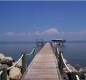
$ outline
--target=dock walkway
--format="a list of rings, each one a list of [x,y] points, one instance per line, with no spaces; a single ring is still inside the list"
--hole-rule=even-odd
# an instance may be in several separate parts
[[[62,80],[58,67],[57,62],[55,61],[57,61],[52,49],[49,43],[46,43],[44,47],[38,52],[40,53],[37,53],[37,54],[31,63],[28,67],[26,71],[26,72],[22,78],[22,80]]]

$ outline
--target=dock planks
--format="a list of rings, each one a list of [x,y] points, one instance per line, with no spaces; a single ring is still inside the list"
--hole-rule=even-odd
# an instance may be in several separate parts
[[[51,47],[49,43],[46,43],[44,47],[41,49],[39,53],[37,53],[37,54],[31,63],[28,67],[26,72],[23,77],[22,80],[62,80],[61,75],[60,75],[58,67],[55,56]]]

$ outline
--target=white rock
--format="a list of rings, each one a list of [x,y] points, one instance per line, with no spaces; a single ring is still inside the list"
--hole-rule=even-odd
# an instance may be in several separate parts
[[[86,73],[84,73],[84,74],[86,78]]]
[[[79,72],[83,71],[83,68],[81,68],[80,67]]]
[[[77,71],[74,67],[69,64],[66,65],[70,68],[69,69],[73,71]]]
[[[4,57],[0,59],[5,59],[11,61],[13,61],[13,58],[9,57]]]
[[[5,57],[4,54],[0,53],[0,62],[1,64],[1,59]]]
[[[14,67],[10,70],[9,74],[9,78],[15,80],[19,80],[22,74],[21,73],[21,69],[18,68],[18,67]]]
[[[0,53],[0,58],[1,58],[5,57],[4,54]]]

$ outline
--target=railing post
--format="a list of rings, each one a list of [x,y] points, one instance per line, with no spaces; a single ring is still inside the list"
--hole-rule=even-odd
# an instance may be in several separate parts
[[[63,63],[61,55],[63,53],[59,53],[59,60],[58,64],[61,75],[63,75]]]
[[[55,46],[54,50],[56,58],[57,58],[57,48]]]
[[[1,76],[3,71],[0,69],[0,80],[1,80]],[[2,72],[1,73],[1,71],[2,71]]]
[[[57,59],[59,56],[59,52],[58,47],[56,50],[57,54]]]
[[[26,57],[26,53],[25,52],[21,54],[23,55],[22,59],[22,68],[21,71],[23,75],[26,70],[27,66]]]
[[[76,77],[76,75],[80,75],[76,72],[70,72],[72,73],[69,72],[68,74],[69,80],[77,80]]]
[[[76,75],[75,77],[76,73],[74,71],[73,73],[72,71],[70,80],[76,80]]]
[[[0,80],[1,80],[1,77],[2,73],[0,76]]]
[[[35,50],[34,48],[33,55],[33,59],[35,55]]]
[[[71,77],[71,73],[69,72],[68,71],[67,75],[69,79],[67,80],[72,80]]]
[[[0,70],[3,71],[1,75],[0,76],[0,80],[7,80],[7,68],[2,67]]]
[[[55,47],[57,46],[53,47],[54,52],[57,60],[58,58],[57,47]]]

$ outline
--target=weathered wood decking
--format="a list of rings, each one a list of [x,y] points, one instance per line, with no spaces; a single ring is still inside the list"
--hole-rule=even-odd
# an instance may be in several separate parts
[[[28,67],[26,72],[23,77],[22,80],[62,80],[61,76],[59,72],[58,66],[56,61],[57,61],[54,54],[52,49],[49,43],[46,43],[45,45],[41,50],[35,57],[34,59]]]

